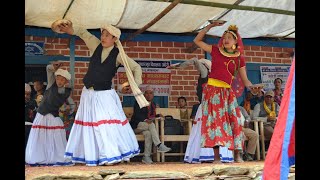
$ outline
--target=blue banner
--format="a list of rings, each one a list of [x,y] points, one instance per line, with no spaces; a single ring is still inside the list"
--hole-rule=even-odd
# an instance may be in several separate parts
[[[44,48],[44,42],[25,42],[25,56],[36,56],[43,55],[44,53],[43,46]]]

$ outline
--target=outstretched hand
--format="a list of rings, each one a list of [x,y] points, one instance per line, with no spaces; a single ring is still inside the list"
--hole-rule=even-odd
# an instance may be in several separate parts
[[[256,87],[258,86],[250,86],[249,88],[251,93],[254,95],[256,95],[260,93],[263,88],[262,86]]]
[[[223,21],[218,20],[214,21],[214,20],[209,22],[211,23],[208,25],[209,27],[220,26],[224,25],[226,23]]]
[[[68,33],[66,34],[73,35],[74,31],[73,26],[72,28],[72,24],[70,24],[62,23],[58,25],[59,28],[61,32]]]
[[[175,63],[177,64],[172,64],[166,67],[168,69],[179,69],[180,67],[180,63]]]
[[[62,66],[62,62],[56,61],[54,62],[52,62],[52,64],[54,68],[55,71],[60,67]]]
[[[130,85],[128,85],[123,87],[122,88],[121,93],[126,94],[131,94],[132,93],[132,89],[131,89]]]

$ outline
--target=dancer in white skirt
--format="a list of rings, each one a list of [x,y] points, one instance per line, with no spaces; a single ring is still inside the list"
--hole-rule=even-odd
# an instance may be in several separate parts
[[[191,133],[189,137],[188,143],[184,159],[185,162],[192,163],[198,163],[206,161],[214,161],[214,152],[212,148],[201,148],[200,144],[201,132],[201,123],[202,123],[201,119],[202,115],[201,106],[199,106],[194,119],[194,124],[192,128]],[[208,75],[211,70],[211,61],[204,59],[199,59],[193,58],[189,60],[179,64],[172,65],[167,67],[169,69],[183,69],[190,66],[190,65],[194,65],[197,70],[200,74],[198,80],[197,89],[196,87],[199,103],[202,99],[202,85],[208,81]],[[233,152],[229,150],[225,147],[220,147],[220,156],[221,162],[233,162]]]
[[[202,110],[200,105],[195,116],[195,117],[190,136],[188,142],[184,159],[185,162],[190,163],[199,163],[203,162],[214,161],[214,153],[213,148],[201,148],[200,142],[201,136],[201,123],[202,123],[201,119],[202,115]],[[220,156],[221,162],[226,162],[224,163],[230,162],[234,162],[233,155],[233,151],[229,151],[227,147],[221,147],[220,145]]]
[[[72,35],[76,35],[83,39],[90,51],[91,57],[88,70],[83,80],[84,86],[81,95],[80,102],[73,126],[70,133],[66,149],[65,156],[76,163],[84,163],[88,166],[107,165],[111,165],[123,161],[128,161],[140,152],[139,146],[135,135],[123,111],[120,99],[117,93],[112,87],[112,80],[116,72],[119,65],[124,63],[128,63],[130,70],[133,71],[135,82],[139,86],[142,82],[142,71],[140,65],[126,55],[126,61],[123,57],[122,51],[119,47],[119,39],[122,31],[111,25],[106,25],[101,28],[101,41],[85,29],[67,24],[61,24],[59,27],[61,31]],[[122,89],[122,93],[131,93],[132,84],[130,82],[130,86]]]
[[[70,73],[67,71],[62,69],[58,69],[61,65],[61,63],[55,63],[47,66],[48,85],[42,101],[39,107],[31,129],[26,149],[26,155],[25,159],[26,163],[33,166],[42,165],[53,165],[57,166],[64,165],[74,165],[71,161],[64,158],[64,153],[67,143],[66,138],[66,134],[63,123],[59,116],[59,109],[62,104],[67,100],[71,92],[71,88],[66,87],[67,84],[71,77]]]

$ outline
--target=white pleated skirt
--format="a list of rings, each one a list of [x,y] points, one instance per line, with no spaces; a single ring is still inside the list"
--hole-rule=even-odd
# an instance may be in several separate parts
[[[70,159],[75,163],[84,163],[88,166],[94,166],[108,164],[113,164],[122,161],[129,161],[129,159],[139,154],[140,150],[136,137],[123,111],[121,103],[118,95],[114,89],[99,91],[95,91],[84,87],[82,91],[80,102],[73,126],[70,133],[65,153],[65,157]]]
[[[196,123],[197,124],[193,124],[190,136],[188,142],[184,159],[185,162],[190,163],[200,163],[206,161],[214,161],[214,153],[213,148],[201,148],[201,144],[200,146],[201,140],[201,126],[202,120],[201,122],[202,113],[202,109],[200,104],[195,117]],[[232,162],[234,161],[233,156],[233,151],[228,150],[228,148],[219,146],[220,154],[221,163],[222,162]]]
[[[25,159],[26,163],[32,166],[44,165],[49,166],[66,166],[73,165],[73,163],[69,160],[64,157],[64,154],[67,142],[66,138],[66,134],[63,123],[60,117],[54,117],[51,113],[44,116],[39,113],[37,113],[32,126],[27,144],[25,155]]]

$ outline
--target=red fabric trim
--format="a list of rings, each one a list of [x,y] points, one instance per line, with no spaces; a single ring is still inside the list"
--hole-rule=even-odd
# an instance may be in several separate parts
[[[32,128],[47,129],[64,129],[64,126],[45,126],[37,125],[33,125]]]
[[[102,124],[121,124],[123,126],[127,124],[128,122],[127,118],[126,120],[122,122],[119,120],[101,120],[97,122],[84,122],[80,120],[75,120],[74,123],[79,125],[86,126],[98,126]]]

